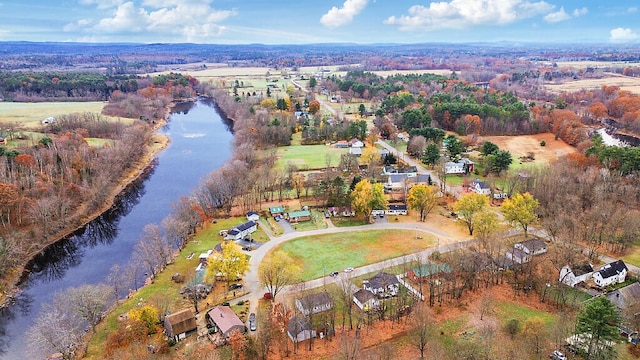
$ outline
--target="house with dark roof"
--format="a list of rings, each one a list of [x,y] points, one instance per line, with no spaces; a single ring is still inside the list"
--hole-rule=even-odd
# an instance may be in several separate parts
[[[395,204],[393,205],[389,205],[387,211],[386,209],[386,214],[389,215],[407,215],[407,205],[405,204]]]
[[[368,311],[379,308],[380,302],[371,291],[364,289],[360,289],[354,293],[353,298],[354,303],[363,311]]]
[[[528,263],[532,259],[532,255],[528,254],[524,251],[518,248],[513,247],[508,250],[507,251],[505,256],[510,259],[515,263],[520,264]]]
[[[327,292],[323,290],[323,292],[309,294],[301,298],[296,299],[295,302],[296,307],[302,314],[306,316],[329,310],[333,307],[333,301]]]
[[[574,287],[579,284],[586,281],[592,277],[594,269],[591,264],[586,262],[582,264],[577,264],[572,266],[566,265],[561,268],[559,278],[559,282],[563,283],[572,287]]]
[[[622,312],[639,304],[640,304],[640,283],[636,282],[626,286],[613,291],[606,295],[609,300]]]
[[[249,237],[253,232],[257,231],[257,223],[254,221],[248,221],[233,228],[228,231],[225,237],[226,240],[240,240]]]
[[[213,325],[215,330],[220,332],[223,337],[228,337],[232,331],[239,331],[242,333],[246,332],[245,324],[242,322],[231,308],[227,306],[217,306],[209,311],[207,314],[207,317],[210,324]]]
[[[413,267],[406,272],[405,277],[410,279],[415,282],[425,282],[430,278],[437,275],[451,273],[451,267],[447,264],[441,264],[441,265],[429,262]]]
[[[483,181],[482,181],[478,179],[474,179],[472,183],[471,182],[470,190],[482,195],[490,195],[491,193],[491,189],[489,185]]]
[[[603,287],[616,283],[621,283],[625,281],[628,270],[625,263],[621,260],[618,260],[611,263],[607,264],[600,268],[600,270],[594,273],[593,276],[594,281],[598,286]]]
[[[166,335],[176,341],[183,340],[186,336],[187,333],[197,329],[196,319],[191,309],[185,309],[175,313],[165,316],[164,324],[165,330]]]
[[[252,221],[256,222],[258,221],[260,216],[259,216],[258,212],[254,211],[249,211],[248,213],[247,211],[246,217],[248,221]]]
[[[398,293],[400,284],[396,275],[391,274],[384,272],[380,272],[373,277],[363,281],[363,289],[371,291],[374,294],[378,296],[388,294],[394,296]]]
[[[547,244],[542,240],[538,238],[531,238],[531,239],[521,242],[514,244],[514,248],[522,250],[526,253],[530,255],[539,255],[547,252]]]
[[[298,343],[316,337],[316,331],[312,329],[311,324],[306,318],[296,316],[291,318],[287,325],[287,333],[289,337],[294,343]]]

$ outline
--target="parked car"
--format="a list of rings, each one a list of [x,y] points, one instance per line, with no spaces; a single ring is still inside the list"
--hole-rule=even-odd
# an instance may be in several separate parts
[[[566,360],[567,358],[562,352],[558,350],[554,350],[554,352],[550,355],[549,356],[550,359],[555,360]]]
[[[254,249],[249,245],[245,245],[247,246],[242,247],[242,250],[247,251],[251,251]]]
[[[340,273],[337,271],[333,271],[335,272],[330,273],[330,276],[335,277]]]
[[[256,331],[257,328],[256,323],[256,317],[255,313],[251,313],[249,316],[249,326],[251,331]]]
[[[355,269],[352,267],[348,267],[344,269],[344,272],[347,273],[351,272]]]
[[[233,284],[229,286],[229,290],[233,290],[241,288],[244,285],[237,283],[235,284]]]

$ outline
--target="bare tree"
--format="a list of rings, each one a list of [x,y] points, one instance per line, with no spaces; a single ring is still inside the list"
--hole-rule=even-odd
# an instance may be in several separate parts
[[[413,328],[410,332],[410,341],[420,352],[420,359],[425,359],[424,355],[429,341],[433,336],[435,328],[435,325],[433,321],[433,317],[428,307],[423,302],[419,302],[414,305],[411,317],[411,321],[413,325]]]
[[[103,284],[95,285],[83,285],[74,288],[70,288],[56,297],[55,302],[59,308],[69,307],[67,308],[78,317],[88,323],[91,327],[94,334],[97,325],[103,318],[110,304],[108,300],[109,287]]]

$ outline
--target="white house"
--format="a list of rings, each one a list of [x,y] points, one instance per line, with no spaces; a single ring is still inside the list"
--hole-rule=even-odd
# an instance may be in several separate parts
[[[389,215],[407,215],[407,205],[403,204],[399,205],[389,205],[387,211],[386,209],[386,214]]]
[[[249,211],[248,213],[247,211],[246,217],[248,221],[252,221],[256,222],[259,221],[259,215],[257,212],[253,211]]]
[[[471,185],[471,190],[474,191],[479,194],[484,195],[490,195],[491,193],[491,189],[488,184],[478,179],[474,179]]]
[[[451,161],[444,163],[444,170],[445,174],[465,174],[473,172],[474,166],[474,162],[468,159],[464,158],[455,162]]]
[[[585,263],[586,264],[578,265],[571,267],[568,265],[563,266],[560,271],[559,282],[563,283],[572,287],[574,287],[578,284],[586,281],[593,276],[593,268],[591,264]]]
[[[362,148],[360,147],[353,147],[349,148],[349,154],[355,156],[359,157],[362,156]]]
[[[316,331],[312,329],[310,322],[305,318],[296,316],[291,319],[288,324],[287,329],[287,333],[289,337],[294,343],[298,343],[307,340],[311,339],[312,337],[316,337]]]
[[[354,303],[362,310],[367,311],[379,308],[380,302],[374,295],[371,291],[364,289],[360,289],[354,293],[353,298]]]
[[[538,238],[533,238],[528,240],[514,244],[514,247],[523,251],[527,254],[534,255],[539,255],[547,252],[547,247],[546,243],[542,240]]]
[[[597,285],[601,287],[605,287],[611,284],[617,283],[621,283],[625,281],[628,270],[625,263],[621,260],[618,260],[611,263],[607,264],[600,268],[600,270],[594,273],[593,276],[594,281]]]
[[[257,223],[254,221],[248,221],[233,228],[233,229],[229,230],[225,238],[227,240],[240,240],[250,236],[253,232],[257,231]]]
[[[333,302],[327,291],[322,292],[310,294],[301,298],[296,299],[295,302],[297,308],[302,314],[306,316],[329,310],[333,307]]]
[[[360,140],[356,138],[353,138],[349,143],[350,147],[355,148],[360,148],[364,147],[364,143]]]
[[[373,277],[367,280],[363,280],[363,289],[367,290],[376,295],[388,294],[394,297],[398,292],[400,284],[396,275],[391,274],[383,272],[380,272]]]

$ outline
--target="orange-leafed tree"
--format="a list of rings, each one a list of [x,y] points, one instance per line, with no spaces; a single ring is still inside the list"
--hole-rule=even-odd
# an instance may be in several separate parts
[[[320,103],[318,100],[314,100],[309,103],[309,110],[308,110],[310,114],[314,115],[319,112],[320,108]]]

